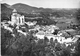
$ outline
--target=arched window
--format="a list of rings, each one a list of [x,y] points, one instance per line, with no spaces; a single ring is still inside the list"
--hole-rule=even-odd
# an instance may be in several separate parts
[[[24,22],[24,18],[22,18],[22,24]]]
[[[20,17],[19,19],[19,24],[20,22]]]

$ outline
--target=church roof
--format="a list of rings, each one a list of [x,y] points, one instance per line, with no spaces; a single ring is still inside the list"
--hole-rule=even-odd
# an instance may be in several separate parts
[[[15,13],[13,12],[17,12],[17,10],[15,8],[12,12]]]

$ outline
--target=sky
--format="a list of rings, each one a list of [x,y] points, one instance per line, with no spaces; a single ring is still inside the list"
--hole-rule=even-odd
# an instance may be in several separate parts
[[[16,3],[22,3],[32,6],[37,7],[50,8],[79,8],[80,6],[79,7],[80,3],[80,0],[2,0],[1,3],[7,3],[11,5],[15,4]]]

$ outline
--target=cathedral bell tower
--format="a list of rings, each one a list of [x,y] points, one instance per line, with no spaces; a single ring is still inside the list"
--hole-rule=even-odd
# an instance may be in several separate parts
[[[11,19],[12,25],[13,25],[17,23],[16,17],[17,19],[17,10],[15,8],[12,12]]]
[[[15,24],[19,26],[20,25],[24,25],[25,22],[24,15],[22,15],[18,14],[16,9],[15,8],[12,12],[11,19],[11,24],[14,25]]]

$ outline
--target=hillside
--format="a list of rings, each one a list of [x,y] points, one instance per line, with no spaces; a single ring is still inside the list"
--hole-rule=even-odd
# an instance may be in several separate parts
[[[11,13],[13,9],[6,7],[9,5],[1,4],[1,13],[4,13],[11,14]]]
[[[13,9],[9,8],[4,4],[1,4],[1,21],[5,19],[7,20],[10,19],[10,15],[11,15]]]
[[[65,9],[53,8],[55,9],[51,8],[39,8],[27,5],[28,4],[16,3],[18,4],[9,5],[5,3],[3,4],[1,4],[1,11],[2,17],[1,15],[2,19],[5,18],[10,18],[7,16],[11,16],[9,15],[11,14],[13,9],[15,9],[19,12],[26,16],[29,15],[26,13],[30,13],[37,12],[41,14],[41,16],[46,17],[50,16],[51,15],[49,14],[53,14],[51,16],[61,17],[75,17],[77,12],[77,9]],[[30,15],[31,17],[31,14],[29,14]],[[34,15],[32,15],[32,16],[33,16]],[[71,15],[72,15],[73,16],[71,16]]]
[[[19,11],[17,12],[29,13],[33,12],[42,11],[43,9],[41,7],[41,9],[34,7],[24,4],[20,3],[19,3],[12,5],[11,8],[15,8],[15,9]],[[23,8],[24,8],[24,9],[23,10]]]
[[[3,5],[4,5],[9,8],[10,8],[11,5],[7,4],[8,3],[3,3]]]
[[[27,5],[27,4],[18,3],[11,6],[11,8],[13,8],[17,9],[18,12],[26,13],[39,12],[46,12],[50,13],[57,14],[63,17],[64,16],[68,16],[72,14],[73,14],[74,17],[74,15],[77,11],[77,9],[66,9],[68,8],[64,9],[54,8],[55,9],[51,8],[39,8]],[[24,9],[23,10],[23,8],[24,8]]]
[[[39,12],[52,12],[52,9],[48,8],[39,8],[27,5],[27,4],[18,3],[13,5],[12,4],[11,8],[15,8],[16,9],[20,12],[26,13]],[[23,10],[23,8],[24,8],[24,9]]]
[[[53,13],[66,14],[70,14],[68,15],[73,14],[75,14],[77,10],[78,9],[65,9],[53,8],[39,8],[31,6],[26,4],[18,3],[11,5],[5,3],[0,6],[4,7],[5,5],[5,9],[6,7],[10,10],[11,9],[15,9],[19,12],[26,13],[39,12],[46,12]],[[4,8],[2,9],[5,10]]]

